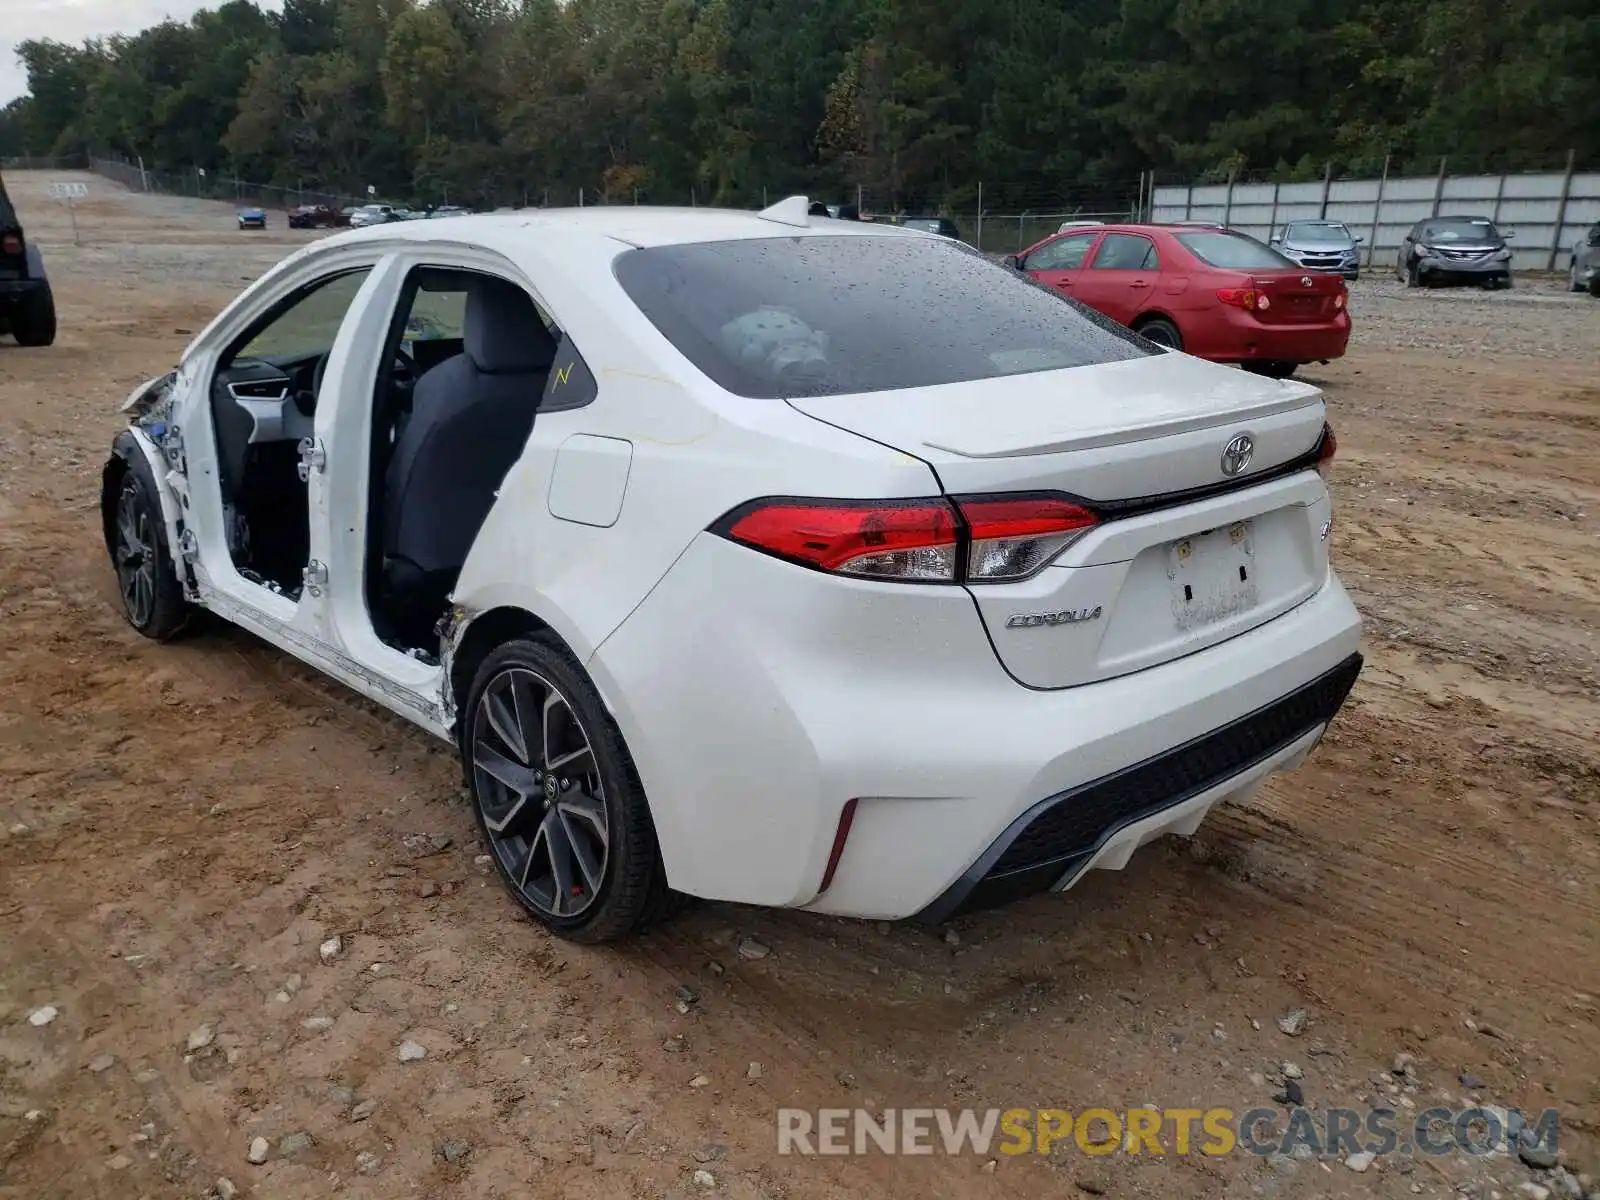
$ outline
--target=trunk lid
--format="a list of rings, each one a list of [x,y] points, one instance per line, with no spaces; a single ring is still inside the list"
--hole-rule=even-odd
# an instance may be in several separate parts
[[[1327,492],[1315,471],[1278,472],[1316,446],[1325,419],[1321,392],[1307,385],[1269,380],[1174,353],[1134,360],[895,393],[796,399],[788,403],[807,415],[928,461],[948,495],[1043,491],[1063,492],[1098,507],[1106,517],[1030,580],[967,585],[1001,663],[1017,680],[1039,689],[1075,686],[1138,670],[1204,648],[1262,624],[1315,594],[1327,576],[1327,556],[1320,525],[1327,519]],[[1232,479],[1222,469],[1224,450],[1241,433],[1253,443],[1250,462]]]
[[[1336,305],[1336,298],[1344,296],[1346,289],[1340,276],[1298,268],[1279,271],[1263,270],[1251,271],[1248,285],[1269,302],[1263,308],[1259,301],[1255,313],[1260,322],[1266,325],[1317,322],[1334,319],[1341,305]]]

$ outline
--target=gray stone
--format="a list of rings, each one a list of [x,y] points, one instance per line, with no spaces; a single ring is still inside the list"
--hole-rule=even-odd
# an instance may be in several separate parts
[[[212,1026],[208,1025],[201,1025],[192,1031],[188,1036],[186,1043],[186,1051],[193,1052],[201,1050],[209,1046],[213,1043],[215,1036]]]
[[[1286,1062],[1281,1065],[1281,1073],[1284,1079],[1289,1080],[1300,1080],[1304,1077],[1302,1069],[1294,1063],[1290,1062]]]
[[[357,1172],[364,1175],[376,1174],[382,1164],[379,1156],[369,1151],[362,1151],[356,1155],[355,1165]]]
[[[737,952],[740,957],[751,960],[758,960],[766,958],[771,952],[768,946],[752,938],[746,937],[738,943]]]
[[[1538,1170],[1551,1170],[1559,1164],[1556,1151],[1548,1147],[1522,1144],[1518,1148],[1518,1156],[1525,1165]]]
[[[247,1154],[247,1161],[255,1165],[266,1163],[270,1148],[268,1140],[264,1137],[258,1136],[251,1141]]]
[[[426,1048],[417,1042],[408,1039],[401,1044],[397,1053],[398,1060],[402,1063],[411,1063],[423,1060],[427,1054]]]
[[[238,1189],[231,1179],[224,1177],[219,1177],[213,1185],[212,1191],[217,1200],[234,1200],[238,1193]]]
[[[319,958],[324,963],[330,963],[342,953],[343,949],[342,937],[335,935],[322,942],[319,946]]]
[[[1305,1030],[1309,1022],[1307,1011],[1303,1008],[1295,1008],[1288,1011],[1278,1018],[1277,1025],[1281,1032],[1288,1036],[1293,1037],[1301,1035]]]
[[[457,1140],[443,1142],[439,1148],[440,1156],[448,1163],[457,1163],[469,1156],[472,1150],[469,1143]]]
[[[1349,1155],[1344,1161],[1344,1165],[1351,1170],[1360,1173],[1365,1173],[1372,1165],[1376,1158],[1375,1152],[1363,1151]]]
[[[302,1131],[288,1134],[280,1140],[278,1148],[281,1155],[285,1157],[294,1157],[310,1150],[315,1144],[313,1138],[307,1133]]]
[[[103,1073],[115,1065],[115,1057],[109,1054],[102,1054],[90,1060],[86,1067],[90,1072],[98,1074]]]
[[[370,1119],[376,1112],[379,1106],[377,1101],[369,1098],[355,1105],[349,1115],[350,1121],[359,1123]]]
[[[316,1015],[305,1019],[301,1022],[302,1028],[310,1032],[324,1032],[332,1028],[335,1023],[335,1018],[324,1015]]]
[[[711,1189],[716,1187],[716,1179],[709,1171],[702,1169],[697,1169],[693,1175],[693,1181],[695,1185],[704,1189]]]
[[[58,1009],[52,1005],[45,1005],[31,1012],[28,1019],[31,1026],[38,1028],[42,1028],[52,1023],[58,1015]]]

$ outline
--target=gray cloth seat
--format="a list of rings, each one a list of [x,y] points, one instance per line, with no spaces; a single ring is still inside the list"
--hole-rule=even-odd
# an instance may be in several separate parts
[[[464,560],[493,504],[500,484],[526,443],[558,344],[525,291],[507,281],[485,276],[473,282],[466,303],[462,352],[425,372],[414,385],[411,416],[400,431],[386,472],[382,546],[384,608],[397,634],[410,645],[422,645],[444,608]]]

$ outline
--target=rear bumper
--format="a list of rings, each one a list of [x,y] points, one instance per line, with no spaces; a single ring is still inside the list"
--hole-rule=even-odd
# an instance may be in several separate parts
[[[1297,765],[1308,755],[1343,704],[1360,671],[1363,657],[1357,652],[1327,672],[1285,696],[1214,731],[1100,779],[1044,799],[1016,819],[951,888],[917,916],[935,923],[966,911],[996,906],[1036,892],[1066,890],[1091,868],[1123,866],[1137,847],[1165,833],[1192,834],[1215,804],[1245,797],[1268,774]]]
[[[47,281],[42,279],[24,279],[20,280],[0,280],[0,302],[14,300],[43,289],[47,286]]]
[[[1081,796],[1154,761],[1166,762],[1168,777],[1149,799],[1155,812],[1116,810],[1114,821],[1146,821],[1142,829],[1097,827],[1106,844],[1078,866],[1121,866],[1116,856],[1150,833],[1149,819],[1178,805],[1244,796],[1264,774],[1293,765],[1316,737],[1320,707],[1273,739],[1253,725],[1260,753],[1233,755],[1222,786],[1197,767],[1178,777],[1174,754],[1301,690],[1348,661],[1359,651],[1360,617],[1332,574],[1309,600],[1252,630],[1181,658],[1096,683],[1053,690],[1024,688],[1004,672],[969,601],[946,590],[846,580],[811,572],[704,534],[587,663],[629,747],[648,796],[670,885],[705,898],[794,907],[856,917],[898,919],[964,903],[1045,802]],[[845,804],[859,802],[829,890],[818,893]],[[1164,826],[1190,832],[1205,812],[1186,808]],[[1042,881],[1045,888],[1062,882],[1065,866]]]
[[[1342,357],[1346,351],[1351,331],[1351,322],[1347,311],[1341,311],[1334,319],[1311,324],[1268,324],[1241,310],[1228,310],[1223,328],[1204,357],[1223,362],[1272,361],[1310,362]]]

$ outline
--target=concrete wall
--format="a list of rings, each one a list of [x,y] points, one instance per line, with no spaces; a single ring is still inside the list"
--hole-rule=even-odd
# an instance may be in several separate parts
[[[1513,231],[1514,267],[1520,270],[1567,270],[1573,246],[1600,219],[1600,173],[1557,173],[1496,176],[1434,176],[1302,183],[1237,183],[1233,185],[1157,186],[1153,191],[1153,221],[1162,222],[1190,220],[1217,221],[1264,240],[1293,219],[1318,218],[1341,221],[1364,240],[1365,263],[1392,272],[1400,242],[1416,220],[1439,214],[1490,216],[1504,230]]]

